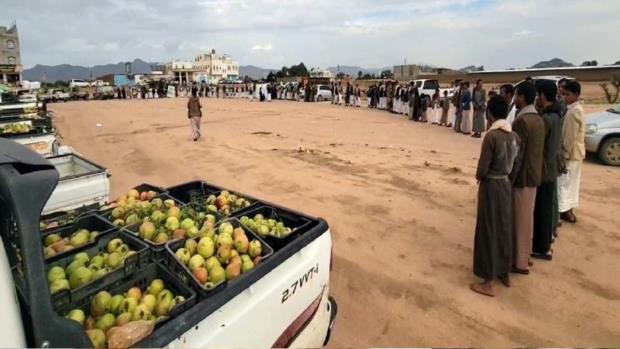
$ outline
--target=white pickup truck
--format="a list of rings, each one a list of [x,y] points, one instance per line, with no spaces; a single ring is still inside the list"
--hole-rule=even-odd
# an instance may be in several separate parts
[[[119,292],[136,286],[142,288],[157,278],[164,278],[174,292],[185,290],[179,311],[171,310],[168,316],[155,323],[154,331],[131,347],[168,347],[172,348],[233,347],[261,348],[270,347],[321,347],[327,343],[334,323],[337,310],[335,302],[329,295],[329,276],[331,268],[332,246],[330,230],[324,220],[307,216],[266,202],[256,201],[255,204],[267,205],[306,222],[282,240],[259,239],[273,250],[273,254],[265,258],[250,271],[217,287],[212,293],[203,294],[192,288],[168,270],[170,258],[160,259],[156,253],[150,254],[147,262],[116,284],[93,281],[99,288],[84,292],[83,304],[85,308],[96,303],[95,293],[109,287]],[[50,267],[43,253],[43,238],[38,226],[40,214],[58,182],[59,173],[50,162],[28,149],[13,142],[0,139],[0,234],[2,241],[0,248],[0,300],[2,307],[0,334],[0,347],[90,347],[94,345],[80,323],[65,317],[66,313],[55,308],[48,286],[48,271]],[[126,234],[113,228],[106,233],[100,233],[97,243],[113,234]],[[86,245],[67,253],[90,251]],[[239,212],[250,214],[253,206]],[[169,192],[178,196],[179,190]]]
[[[421,97],[428,99],[429,106],[430,102],[436,90],[439,89],[440,97],[443,97],[444,91],[448,91],[448,97],[452,97],[454,93],[454,88],[441,88],[438,80],[432,79],[419,79],[410,81],[414,86],[418,88],[418,91]]]

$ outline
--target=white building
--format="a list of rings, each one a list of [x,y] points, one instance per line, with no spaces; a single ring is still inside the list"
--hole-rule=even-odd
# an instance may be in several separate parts
[[[330,78],[330,79],[334,78],[334,74],[330,71],[325,69],[326,70],[321,69],[317,67],[318,68],[311,68],[309,74],[311,78]]]
[[[221,79],[231,80],[235,80],[239,78],[239,66],[238,62],[233,60],[229,55],[217,55],[214,49],[210,53],[198,55],[194,60],[193,66],[197,72],[194,76],[194,81],[202,81],[210,83],[218,83]]]

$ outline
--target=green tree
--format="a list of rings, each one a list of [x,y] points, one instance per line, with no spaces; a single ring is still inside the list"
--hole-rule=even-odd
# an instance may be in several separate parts
[[[362,71],[360,71],[362,70],[358,71],[357,78],[358,79],[362,79],[363,75]]]
[[[389,79],[393,78],[393,74],[391,70],[383,70],[381,73],[381,78],[385,79]]]

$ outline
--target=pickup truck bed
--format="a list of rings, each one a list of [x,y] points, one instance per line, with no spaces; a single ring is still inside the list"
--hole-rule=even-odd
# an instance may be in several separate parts
[[[56,168],[59,173],[60,177],[58,184],[45,206],[43,214],[47,214],[59,210],[69,210],[84,206],[91,205],[95,203],[102,204],[106,203],[109,199],[109,183],[107,170],[100,166],[75,154],[67,154],[48,158],[48,161]]]

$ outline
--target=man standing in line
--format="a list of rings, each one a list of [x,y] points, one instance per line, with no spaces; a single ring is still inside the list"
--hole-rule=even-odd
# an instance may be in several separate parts
[[[516,107],[513,99],[514,97],[514,89],[513,85],[509,84],[505,84],[500,87],[500,95],[504,96],[508,101],[509,103],[509,113],[507,119],[507,121],[511,124],[513,123],[516,115]]]
[[[194,142],[198,141],[201,136],[200,126],[201,122],[202,113],[201,109],[202,107],[199,100],[197,96],[197,90],[194,88],[192,88],[192,95],[189,99],[187,106],[188,110],[188,118],[190,119],[190,123],[192,131],[193,137]]]
[[[448,114],[450,106],[450,101],[448,97],[448,92],[446,89],[443,94],[443,98],[441,100],[441,106],[442,112],[441,116],[440,125],[441,126],[451,127],[452,125],[448,121]]]
[[[462,110],[462,96],[464,87],[463,86],[463,82],[459,81],[457,85],[456,89],[454,93],[452,102],[455,108],[454,121],[454,131],[460,134],[461,130]]]
[[[477,138],[481,138],[481,133],[486,131],[486,122],[485,118],[486,110],[486,92],[482,85],[482,80],[478,79],[475,86],[473,96],[473,106],[474,110],[473,121],[473,133],[472,137]]]
[[[561,176],[558,181],[558,195],[560,218],[570,223],[576,223],[577,219],[572,209],[578,208],[582,164],[585,154],[585,121],[583,108],[579,100],[581,89],[580,84],[576,81],[571,81],[566,83],[564,90],[564,96],[568,109],[563,121],[561,156],[565,163],[566,173]]]
[[[558,101],[560,109],[560,118],[564,118],[567,112],[567,104],[565,100],[563,95],[565,86],[569,80],[565,78],[563,78],[558,81]]]
[[[460,128],[462,133],[466,135],[471,135],[471,122],[470,118],[471,108],[471,103],[472,99],[470,90],[469,89],[469,82],[464,82],[462,90],[462,111],[461,124]]]
[[[479,183],[477,219],[475,231],[473,271],[475,275],[485,280],[481,283],[475,283],[470,286],[473,291],[491,297],[495,295],[493,282],[497,277],[506,287],[510,286],[509,274],[512,266],[512,247],[513,221],[511,204],[512,192],[512,186],[509,177],[517,160],[519,150],[518,137],[511,129],[511,125],[505,120],[508,110],[508,102],[502,96],[494,96],[489,101],[489,119],[493,123],[483,141],[481,152],[476,173],[476,178]]]
[[[547,260],[552,260],[551,247],[552,239],[556,224],[554,221],[556,207],[554,201],[556,194],[556,182],[559,175],[558,166],[558,156],[560,148],[562,123],[561,123],[559,105],[556,101],[557,92],[557,88],[554,82],[549,80],[537,80],[536,87],[538,96],[537,102],[545,128],[545,138],[544,143],[542,176],[541,185],[537,188],[534,216],[534,226],[532,252],[532,257]]]
[[[543,162],[543,153],[545,137],[545,128],[544,123],[533,104],[536,98],[536,87],[530,82],[525,82],[517,87],[515,102],[519,112],[512,126],[520,139],[520,156],[521,160],[512,175],[513,181],[514,236],[514,265],[513,272],[523,274],[529,274],[529,260],[532,249],[532,244],[534,217],[534,209],[536,197],[536,191],[541,182]]]

